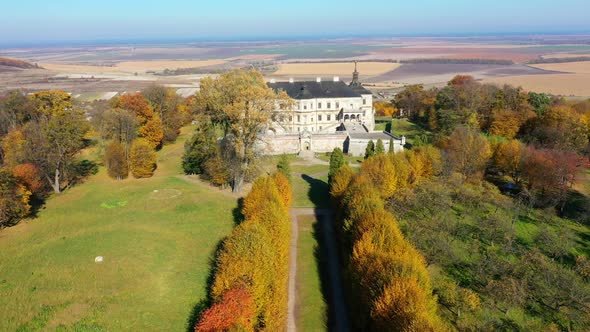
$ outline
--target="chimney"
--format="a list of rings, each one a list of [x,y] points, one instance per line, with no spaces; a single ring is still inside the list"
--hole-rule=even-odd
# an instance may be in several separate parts
[[[276,80],[274,79],[270,79],[270,83],[272,84],[276,83]]]
[[[321,77],[317,77],[316,80],[317,83],[321,83]]]
[[[339,77],[338,76],[334,76],[333,79],[334,82],[338,82],[339,81]]]
[[[289,78],[289,83],[294,83],[294,79],[293,78]]]

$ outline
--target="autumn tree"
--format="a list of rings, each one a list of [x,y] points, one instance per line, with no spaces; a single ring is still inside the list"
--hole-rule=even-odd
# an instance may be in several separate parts
[[[444,149],[446,156],[447,162],[451,169],[461,174],[467,179],[479,176],[481,176],[491,156],[491,148],[487,141],[478,131],[463,127],[458,127],[448,138],[445,144]]]
[[[36,165],[30,163],[26,163],[17,165],[12,168],[12,173],[17,180],[19,184],[24,185],[28,191],[29,191],[34,195],[39,198],[44,194],[46,187],[44,180],[42,177],[42,173]]]
[[[494,162],[498,169],[510,176],[517,185],[521,182],[521,176],[525,154],[525,146],[517,140],[512,140],[508,141],[504,141],[499,143],[494,152],[493,158]]]
[[[141,91],[141,93],[157,116],[161,119],[163,132],[163,140],[166,142],[173,142],[179,134],[181,128],[189,119],[189,114],[185,104],[181,97],[177,95],[173,89],[158,85],[153,85]]]
[[[28,122],[37,119],[39,115],[39,111],[35,108],[35,103],[21,91],[12,91],[0,96],[0,138],[9,132],[18,129]]]
[[[54,104],[58,105],[56,109],[50,110],[48,106],[44,107],[45,116],[37,122],[29,122],[23,129],[26,139],[25,147],[27,155],[27,161],[36,165],[41,171],[55,192],[60,193],[62,189],[63,180],[68,180],[68,175],[67,170],[72,164],[75,156],[85,145],[84,135],[89,131],[89,126],[81,111],[66,107],[62,110],[63,104],[57,102],[53,99],[46,97]]]
[[[138,124],[138,132],[139,136],[143,137],[156,149],[161,147],[162,141],[164,135],[161,120],[158,114],[155,114],[153,110],[145,99],[139,92],[135,94],[126,94],[119,97],[114,104],[114,106],[120,108],[131,111],[135,114]]]
[[[366,147],[365,152],[364,159],[367,159],[375,155],[375,145],[373,141],[374,140],[369,140],[369,141]]]
[[[151,142],[141,138],[135,140],[132,144],[130,154],[130,158],[129,162],[132,175],[136,178],[147,178],[152,176],[156,168],[156,163],[157,157]]]
[[[224,293],[220,300],[202,314],[199,322],[195,327],[195,332],[239,331],[254,331],[255,315],[255,304],[252,297],[244,287],[238,287],[229,290]]]
[[[334,148],[330,156],[329,169],[328,179],[330,184],[332,181],[333,176],[337,173],[340,168],[346,164],[342,150],[339,148]]]
[[[108,140],[113,139],[124,145],[127,157],[132,142],[137,136],[137,119],[133,111],[116,108],[112,108],[105,111],[97,117],[96,127],[97,127],[100,134],[103,139]]]
[[[434,106],[434,98],[433,91],[425,91],[423,85],[410,85],[395,96],[394,105],[402,111],[405,116],[412,118],[423,116]]]
[[[108,143],[105,153],[105,163],[107,170],[108,175],[113,178],[117,180],[122,180],[128,176],[129,169],[125,149],[122,144],[117,141],[112,141],[109,145]]]
[[[373,103],[376,113],[376,115],[381,116],[386,116],[391,117],[398,113],[399,110],[390,102],[384,101],[377,101]]]
[[[42,91],[34,93],[31,98],[34,103],[37,110],[46,115],[51,115],[73,110],[74,106],[74,101],[73,97],[69,94],[63,91],[57,90],[51,90],[49,91]]]
[[[144,138],[151,144],[154,149],[158,149],[161,147],[164,135],[162,127],[162,123],[158,115],[154,115],[151,119],[147,120],[145,124],[139,128],[138,132],[140,136]]]
[[[222,147],[222,153],[227,163],[232,180],[232,188],[234,192],[239,192],[244,182],[245,176],[255,161],[257,152],[255,146],[259,139],[259,133],[268,126],[272,115],[279,108],[287,109],[291,107],[291,102],[285,92],[276,93],[267,86],[262,75],[258,71],[235,70],[224,74],[216,78],[204,78],[201,82],[201,87],[197,98],[199,103],[212,122],[222,128],[224,132],[224,143]]]
[[[8,167],[12,167],[26,160],[26,152],[25,148],[26,141],[25,136],[22,130],[15,129],[7,133],[2,139],[0,143],[2,159],[4,165]]]
[[[27,215],[30,211],[29,198],[31,194],[24,186],[19,184],[16,178],[9,172],[5,170],[0,170],[0,228],[12,225],[15,223],[21,218]]]

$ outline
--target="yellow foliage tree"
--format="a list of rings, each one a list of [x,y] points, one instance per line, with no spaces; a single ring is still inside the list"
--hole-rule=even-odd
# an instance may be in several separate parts
[[[12,130],[2,139],[1,144],[4,165],[8,167],[13,167],[19,164],[24,160],[25,156],[25,142],[26,144],[25,136],[23,132],[19,130]]]
[[[151,119],[147,120],[147,121],[143,126],[139,128],[139,135],[147,140],[155,150],[161,147],[164,135],[162,127],[162,123],[160,119],[156,114]]]
[[[521,173],[523,165],[523,160],[526,146],[517,140],[502,141],[497,146],[493,156],[494,162],[498,168],[510,176],[517,184],[521,182]]]
[[[354,176],[354,172],[350,166],[344,165],[337,171],[332,180],[330,190],[330,195],[338,202],[339,202],[347,189],[350,182]]]
[[[390,158],[386,155],[377,155],[364,161],[361,173],[369,179],[380,194],[384,198],[392,197],[397,187],[397,182],[396,171]]]
[[[277,172],[273,175],[273,179],[277,188],[279,194],[282,200],[284,206],[287,207],[291,206],[292,198],[292,192],[289,180],[285,174],[281,172]]]
[[[132,174],[135,178],[147,178],[152,176],[156,168],[157,157],[153,147],[151,143],[145,139],[139,138],[134,141],[131,146],[130,155],[130,166]]]

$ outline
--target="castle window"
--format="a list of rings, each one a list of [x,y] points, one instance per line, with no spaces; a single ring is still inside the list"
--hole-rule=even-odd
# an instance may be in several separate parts
[[[337,110],[338,109],[340,108],[339,103],[340,102],[336,102],[335,104]]]
[[[327,121],[331,121],[331,115],[327,115]]]
[[[304,104],[303,109],[306,110],[307,110],[307,104]]]
[[[367,99],[363,98],[363,105],[366,105],[366,100]]]
[[[300,115],[297,115],[297,122],[301,122],[301,120]]]
[[[329,101],[327,104],[327,108],[330,109],[331,108],[331,104]]]
[[[318,115],[318,121],[322,121],[322,115]]]
[[[321,131],[322,130],[322,126],[319,126],[319,130]]]
[[[318,109],[322,108],[322,103],[320,102],[318,102]]]
[[[293,121],[293,117],[291,116],[289,116],[289,122],[292,122]]]

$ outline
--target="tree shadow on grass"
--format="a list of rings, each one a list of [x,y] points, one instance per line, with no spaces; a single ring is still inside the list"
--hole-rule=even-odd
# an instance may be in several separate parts
[[[579,192],[572,189],[568,194],[567,200],[561,213],[561,216],[571,220],[585,224],[590,226],[590,198]]]
[[[325,324],[324,328],[328,331],[335,331],[335,316],[334,305],[330,290],[329,276],[329,272],[327,268],[328,264],[328,259],[325,246],[325,236],[322,225],[321,223],[329,221],[328,219],[322,216],[316,215],[316,221],[313,225],[312,235],[316,241],[317,244],[314,248],[314,256],[317,268],[319,272],[320,280],[320,288],[322,296],[326,305],[326,310],[323,314]]]
[[[314,204],[316,208],[326,208],[330,206],[329,189],[329,185],[325,181],[317,179],[305,174],[300,175],[305,181],[309,183],[308,197],[313,204]]]
[[[223,248],[225,241],[228,237],[223,237],[217,244],[215,249],[211,255],[208,262],[209,266],[209,273],[206,280],[206,297],[202,299],[193,306],[190,316],[187,319],[186,332],[193,332],[196,324],[197,324],[203,312],[207,309],[213,304],[213,300],[211,297],[211,289],[213,285],[215,279],[215,275],[217,270],[217,259]]]

